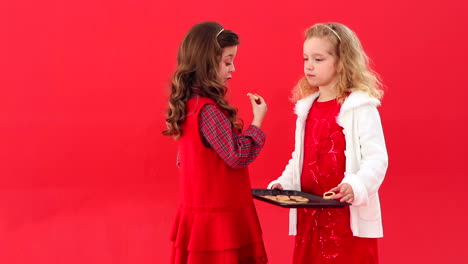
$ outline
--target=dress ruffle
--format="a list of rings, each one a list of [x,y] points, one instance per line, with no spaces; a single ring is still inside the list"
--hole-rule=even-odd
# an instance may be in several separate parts
[[[263,246],[261,229],[253,203],[244,206],[235,208],[231,207],[227,208],[223,207],[194,207],[181,205],[178,210],[171,234],[171,239],[174,243],[174,247],[190,251],[211,251],[238,250],[244,247],[252,244],[259,243]]]
[[[265,251],[264,246],[262,242],[258,242],[253,244],[247,245],[237,249],[218,251],[199,251],[193,252],[173,246],[172,249],[172,256],[170,262],[172,264],[243,264],[265,264],[268,262]]]

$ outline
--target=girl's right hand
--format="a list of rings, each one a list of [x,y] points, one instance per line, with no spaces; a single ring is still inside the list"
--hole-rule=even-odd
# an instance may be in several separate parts
[[[247,96],[248,96],[250,100],[252,105],[253,117],[252,125],[256,126],[260,128],[267,111],[267,106],[265,101],[263,97],[259,96],[258,94],[254,94],[248,93]]]
[[[283,190],[284,189],[280,183],[276,183],[272,185],[271,188],[272,189],[276,189]]]

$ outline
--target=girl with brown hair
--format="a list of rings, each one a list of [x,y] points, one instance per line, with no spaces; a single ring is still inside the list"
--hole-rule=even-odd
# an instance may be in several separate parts
[[[237,120],[237,110],[226,101],[225,97],[227,90],[226,83],[235,71],[234,62],[239,42],[237,34],[214,22],[205,22],[194,25],[183,39],[178,52],[178,66],[173,76],[167,118],[167,129],[162,133],[173,137],[179,141],[178,162],[179,166],[180,202],[171,234],[173,243],[171,264],[217,264],[221,263],[246,264],[262,264],[267,262],[262,236],[262,232],[252,198],[250,181],[247,167],[257,156],[265,143],[265,136],[260,128],[267,110],[266,103],[260,95],[248,94],[253,110],[253,122],[242,134],[242,123]]]

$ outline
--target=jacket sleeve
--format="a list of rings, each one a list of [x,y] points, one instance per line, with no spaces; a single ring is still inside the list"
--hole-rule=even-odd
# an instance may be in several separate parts
[[[292,152],[292,157],[289,161],[284,170],[282,174],[278,179],[273,181],[269,184],[267,188],[271,189],[272,185],[278,183],[282,185],[285,190],[293,190],[294,188],[293,183],[294,167],[297,166],[297,151]]]
[[[376,194],[385,176],[388,165],[388,158],[383,131],[380,116],[376,107],[368,105],[356,110],[357,126],[359,142],[357,142],[357,147],[360,147],[360,153],[361,158],[358,171],[354,173],[346,173],[342,183],[348,183],[352,186],[355,196],[353,206],[367,205],[370,197]]]

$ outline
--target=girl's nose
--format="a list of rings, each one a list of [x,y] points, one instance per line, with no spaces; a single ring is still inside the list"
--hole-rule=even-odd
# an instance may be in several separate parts
[[[235,72],[235,67],[233,62],[232,65],[231,72]]]

